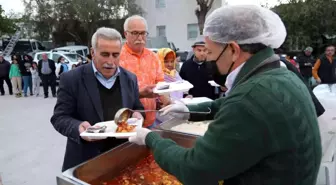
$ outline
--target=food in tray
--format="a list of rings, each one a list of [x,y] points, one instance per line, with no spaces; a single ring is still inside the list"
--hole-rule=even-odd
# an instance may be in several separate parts
[[[126,122],[120,122],[118,125],[117,130],[116,128],[116,133],[120,133],[133,132],[136,126],[137,125],[130,125]]]
[[[182,185],[175,177],[162,170],[155,161],[153,155],[149,155],[144,159],[140,161],[137,165],[128,167],[122,171],[120,176],[109,182],[104,182],[103,185],[133,185],[131,184],[138,185],[140,184],[145,185]]]
[[[174,131],[186,133],[191,134],[202,136],[204,135],[207,130],[210,123],[208,122],[193,122],[189,123],[185,123],[172,127],[171,130]]]

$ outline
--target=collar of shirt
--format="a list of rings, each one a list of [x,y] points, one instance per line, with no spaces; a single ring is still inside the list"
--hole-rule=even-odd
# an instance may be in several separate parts
[[[194,55],[193,60],[196,64],[201,65],[205,62],[203,61],[199,61]]]
[[[108,89],[111,89],[113,86],[115,82],[118,75],[119,75],[120,71],[119,67],[118,67],[116,72],[111,78],[107,79],[97,70],[94,64],[94,62],[92,62],[92,66],[94,74],[97,79],[102,85]]]
[[[137,53],[136,53],[128,46],[127,41],[124,45],[125,48],[127,52],[131,54],[132,55],[136,56],[137,58],[141,58],[145,53],[146,52],[146,48],[144,48],[142,53],[140,55]]]
[[[235,69],[228,75],[225,83],[225,87],[227,88],[227,92],[226,90],[225,95],[228,95],[237,76],[244,65],[246,63],[243,63]]]
[[[228,75],[226,80],[225,85],[228,90],[225,93],[226,96],[230,91],[235,80],[240,71],[244,65],[246,63],[243,63],[239,66]],[[281,60],[280,65],[281,67],[286,68],[287,68],[286,64],[284,64]]]
[[[286,64],[282,61],[280,61],[280,67],[287,68]]]

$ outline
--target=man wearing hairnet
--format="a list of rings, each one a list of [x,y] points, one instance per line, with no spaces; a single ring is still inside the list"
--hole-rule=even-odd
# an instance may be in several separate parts
[[[296,75],[285,68],[280,67],[279,57],[273,53],[273,48],[278,48],[285,40],[286,32],[283,22],[276,14],[269,10],[261,7],[250,5],[239,5],[235,6],[225,6],[214,11],[206,20],[204,29],[206,46],[209,52],[208,56],[210,60],[215,60],[219,71],[223,75],[227,75],[226,84],[228,90],[225,98],[221,98],[209,103],[187,106],[180,104],[173,104],[163,108],[163,114],[173,114],[177,117],[194,121],[195,115],[184,116],[176,112],[181,111],[206,111],[209,107],[212,113],[202,119],[213,119],[204,135],[197,140],[192,148],[184,148],[179,146],[171,140],[162,138],[156,133],[144,128],[137,129],[137,135],[129,138],[130,142],[148,146],[153,152],[156,161],[163,169],[177,177],[183,184],[192,185],[207,185],[223,183],[227,185],[315,185],[321,159],[321,144],[315,109],[307,87]]]

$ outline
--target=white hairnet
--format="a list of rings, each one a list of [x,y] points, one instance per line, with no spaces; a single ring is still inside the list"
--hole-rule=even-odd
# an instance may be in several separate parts
[[[222,43],[227,43],[233,41],[237,42],[239,44],[246,44],[261,43],[267,46],[274,48],[279,48],[283,43],[286,37],[286,29],[282,21],[278,15],[272,11],[268,9],[259,6],[253,5],[228,5],[217,9],[210,14],[207,18],[205,22],[204,29],[204,35],[209,37],[209,39],[215,42]]]

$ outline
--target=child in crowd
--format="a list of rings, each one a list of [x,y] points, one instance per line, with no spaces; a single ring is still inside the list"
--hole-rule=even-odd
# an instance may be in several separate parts
[[[73,64],[71,70],[75,69],[77,67],[76,64]]]
[[[12,58],[12,63],[10,68],[9,77],[11,80],[14,92],[17,98],[21,97],[22,95],[22,76],[20,71],[18,62],[17,58],[13,57]]]
[[[36,93],[36,96],[39,96],[40,88],[40,78],[38,72],[37,63],[35,62],[33,62],[32,67],[30,69],[32,75],[33,91],[35,95]]]

